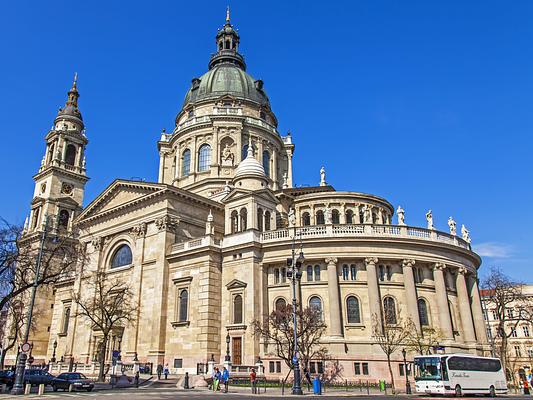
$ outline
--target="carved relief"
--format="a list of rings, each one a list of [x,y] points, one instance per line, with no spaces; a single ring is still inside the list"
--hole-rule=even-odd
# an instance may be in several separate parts
[[[133,227],[130,233],[132,237],[136,238],[140,238],[145,236],[147,228],[147,224],[144,222]]]
[[[71,195],[73,191],[73,186],[70,184],[66,183],[62,183],[61,192],[61,193],[69,195]]]
[[[103,244],[104,244],[103,238],[99,237],[98,237],[91,239],[91,244],[96,251],[100,250],[103,248]]]
[[[161,231],[166,230],[171,231],[176,229],[178,224],[179,224],[179,219],[175,217],[172,217],[167,215],[167,216],[162,217],[155,220],[155,223],[159,231]]]

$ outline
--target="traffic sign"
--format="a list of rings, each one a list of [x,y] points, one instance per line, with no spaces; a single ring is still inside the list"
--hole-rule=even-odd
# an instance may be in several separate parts
[[[25,353],[29,352],[31,348],[31,347],[30,343],[27,343],[27,342],[21,345],[21,351]]]
[[[35,360],[33,356],[30,356],[27,361],[29,364],[33,364],[33,363]]]

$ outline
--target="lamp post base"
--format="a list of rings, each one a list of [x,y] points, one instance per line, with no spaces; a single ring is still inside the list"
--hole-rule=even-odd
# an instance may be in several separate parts
[[[16,372],[14,385],[11,391],[11,395],[24,395],[24,372],[26,365],[27,357],[27,353],[21,353],[19,356],[16,369]]]

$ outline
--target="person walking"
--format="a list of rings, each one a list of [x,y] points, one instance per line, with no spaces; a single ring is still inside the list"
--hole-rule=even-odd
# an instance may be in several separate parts
[[[157,373],[158,380],[162,379],[161,378],[161,375],[163,371],[163,367],[162,364],[158,364],[156,371]]]
[[[254,368],[252,368],[250,374],[250,381],[252,390],[252,394],[257,394],[257,375]]]
[[[224,392],[227,393],[228,393],[229,379],[229,372],[226,367],[224,367],[222,373],[222,381],[224,385]]]
[[[164,368],[163,373],[165,376],[165,380],[167,380],[168,379],[169,371],[168,363],[166,363]]]
[[[215,367],[214,372],[213,386],[213,390],[215,393],[218,389],[219,391],[219,384],[221,376],[221,374],[218,368],[219,367]]]

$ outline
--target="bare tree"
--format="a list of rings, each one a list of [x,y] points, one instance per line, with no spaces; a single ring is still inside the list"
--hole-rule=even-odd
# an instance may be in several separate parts
[[[406,337],[405,342],[405,347],[416,354],[423,355],[431,354],[432,350],[443,338],[441,331],[437,328],[429,327],[430,326],[421,327],[420,332],[413,323],[410,334]]]
[[[100,347],[98,356],[99,366],[99,370],[98,381],[104,381],[105,375],[104,370],[108,339],[113,330],[117,328],[124,328],[126,324],[130,324],[136,319],[137,307],[133,300],[134,294],[132,288],[119,279],[111,279],[105,271],[97,271],[92,273],[85,279],[83,291],[75,292],[72,297],[77,306],[77,309],[74,314],[77,317],[83,317],[89,320],[94,331],[99,331],[102,336],[102,344]]]
[[[531,319],[533,304],[532,300],[523,293],[523,284],[519,282],[514,281],[497,268],[492,268],[482,284],[482,293],[488,310],[492,312],[496,321],[496,336],[494,339],[495,350],[502,362],[505,368],[510,369],[509,351],[508,347],[509,339],[514,333],[521,322],[532,320]]]
[[[273,350],[267,354],[275,356],[283,360],[291,371],[293,368],[292,360],[294,352],[294,331],[291,304],[278,307],[264,321],[254,320],[251,323],[253,335],[261,337],[266,341],[268,348],[273,348]],[[297,306],[297,315],[298,325],[297,336],[301,366],[308,367],[310,360],[325,360],[330,358],[327,349],[320,342],[326,330],[326,326],[323,322],[321,312],[308,307],[302,310]]]
[[[392,355],[403,345],[405,345],[406,339],[416,328],[412,328],[416,325],[410,319],[404,320],[394,317],[394,319],[385,317],[384,321],[375,314],[372,314],[372,332],[375,342],[379,345],[386,356],[393,393],[396,393],[394,377],[392,369],[391,360]]]

